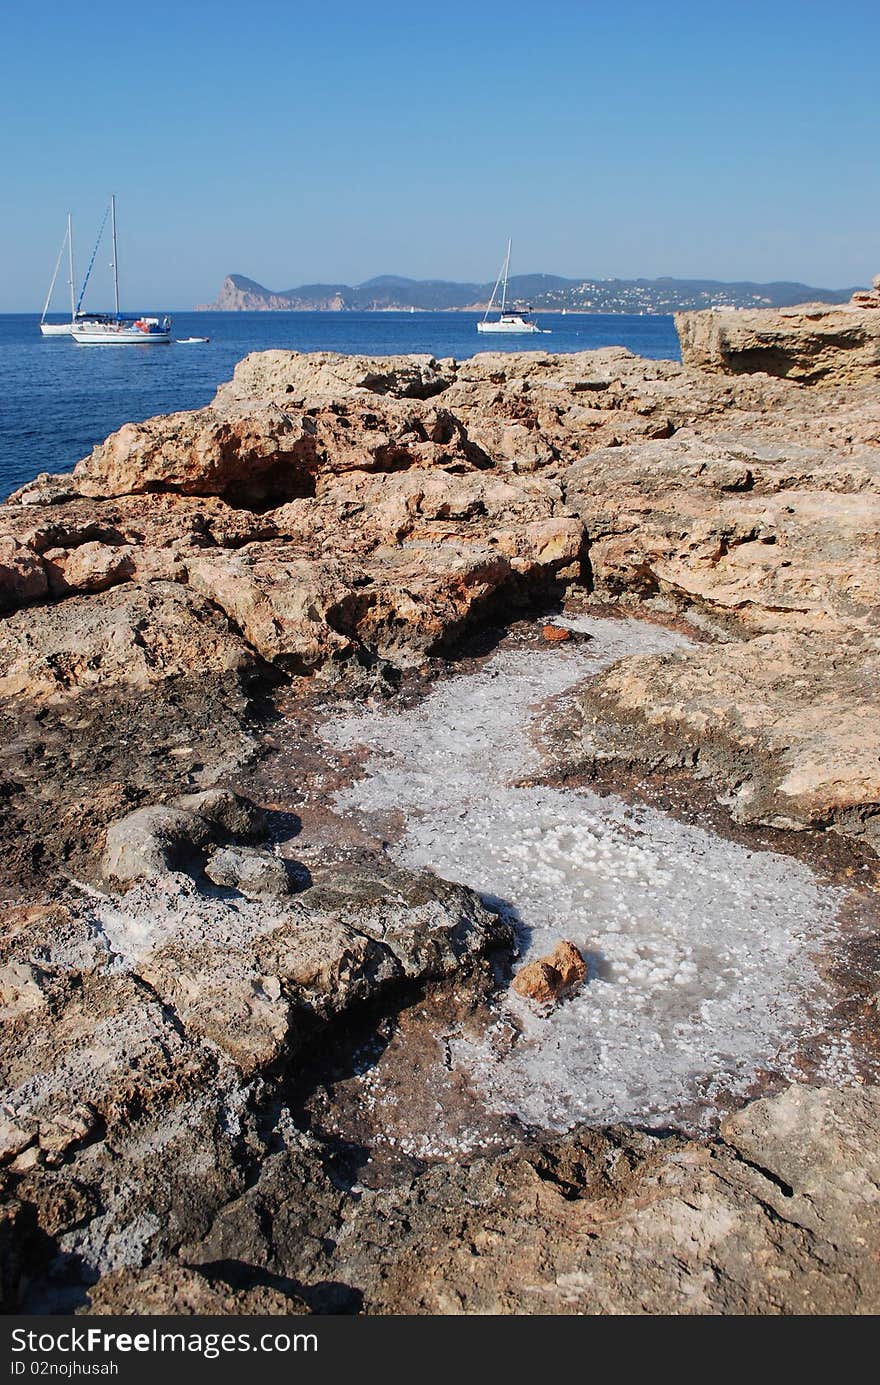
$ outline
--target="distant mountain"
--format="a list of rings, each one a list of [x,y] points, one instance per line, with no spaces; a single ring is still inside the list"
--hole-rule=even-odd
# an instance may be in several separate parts
[[[536,310],[557,310],[623,313],[666,313],[712,307],[782,307],[809,301],[836,303],[848,301],[852,289],[830,290],[794,282],[752,283],[667,278],[624,280],[567,279],[545,274],[511,276],[509,283],[509,301],[518,307],[529,303]],[[484,308],[491,294],[493,283],[462,283],[439,280],[415,280],[393,275],[380,275],[356,286],[341,284],[309,284],[275,292],[251,279],[233,273],[225,279],[215,304],[199,306],[220,311],[364,311],[421,309],[430,311]]]

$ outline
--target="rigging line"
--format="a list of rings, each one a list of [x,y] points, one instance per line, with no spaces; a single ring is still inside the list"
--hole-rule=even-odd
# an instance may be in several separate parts
[[[48,310],[64,251],[67,244],[67,233],[65,233],[59,252],[58,257],[45,303],[41,318],[41,323],[44,321]]]
[[[504,264],[503,264],[496,280],[489,303],[483,317],[483,321],[486,321],[494,305],[496,294],[504,272]]]
[[[86,289],[103,233],[109,214],[110,208],[108,203],[95,244],[76,306],[76,314],[78,315],[82,304]]]

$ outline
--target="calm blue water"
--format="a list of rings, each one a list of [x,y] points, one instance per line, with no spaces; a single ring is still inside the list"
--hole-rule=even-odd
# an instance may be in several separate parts
[[[156,414],[201,407],[210,401],[218,384],[231,376],[235,363],[249,351],[271,348],[373,354],[428,353],[438,357],[466,358],[486,349],[567,352],[618,344],[649,358],[681,359],[672,317],[580,314],[547,315],[543,322],[552,332],[540,337],[483,339],[475,331],[476,313],[179,313],[174,316],[174,336],[209,335],[209,345],[79,347],[70,338],[44,339],[39,335],[37,315],[0,315],[0,499],[41,471],[66,472],[98,442],[126,421],[138,421]]]

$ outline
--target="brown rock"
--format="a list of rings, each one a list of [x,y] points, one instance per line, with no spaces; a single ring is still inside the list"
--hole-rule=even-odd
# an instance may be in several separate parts
[[[26,1123],[20,1124],[13,1118],[0,1112],[0,1164],[13,1160],[18,1156],[30,1145],[36,1141],[36,1132],[31,1127],[33,1123]]]
[[[545,960],[554,968],[566,988],[578,984],[586,979],[587,973],[587,967],[582,955],[576,946],[567,940],[562,940],[554,949]]]
[[[779,310],[716,310],[676,314],[675,319],[685,365],[728,374],[759,372],[808,383],[837,384],[880,379],[880,322],[875,311],[859,302],[837,307],[813,303]]]
[[[0,536],[0,611],[11,610],[40,599],[47,594],[48,587],[47,577],[41,558],[29,547],[20,543],[12,537]]]
[[[308,1313],[308,1308],[298,1295],[260,1284],[238,1290],[221,1280],[213,1282],[191,1268],[175,1260],[159,1262],[145,1269],[133,1268],[116,1269],[105,1275],[89,1289],[89,1307],[78,1312],[91,1315],[128,1315],[132,1314],[188,1316],[269,1315],[284,1316]]]
[[[541,1005],[555,1004],[559,996],[562,984],[560,974],[545,960],[536,960],[526,964],[517,973],[512,982],[512,988],[520,995]]]
[[[242,670],[252,662],[252,654],[213,607],[202,598],[173,583],[155,583],[141,588],[130,584],[93,595],[82,595],[32,611],[18,611],[0,624],[0,696],[41,700],[60,698],[87,687],[122,685],[144,688],[187,673]]]
[[[880,1247],[877,1206],[880,1094],[875,1086],[842,1091],[793,1087],[774,1098],[753,1103],[725,1122],[721,1135],[705,1142],[583,1127],[545,1146],[438,1169],[428,1191],[420,1179],[380,1201],[380,1210],[396,1229],[378,1252],[361,1250],[371,1211],[367,1198],[360,1202],[361,1238],[351,1220],[340,1248],[349,1268],[336,1267],[336,1277],[365,1286],[365,1310],[372,1314],[780,1315],[876,1314],[880,1305],[877,1258]]]
[[[46,551],[43,556],[51,594],[56,596],[74,592],[96,592],[106,590],[128,579],[133,573],[132,549],[127,545],[110,546],[96,542],[85,542],[72,550],[52,549]]]
[[[678,765],[698,763],[723,790],[736,820],[794,829],[829,827],[879,840],[880,829],[880,640],[859,632],[824,636],[780,632],[741,642],[702,645],[670,655],[626,659],[597,676],[585,693],[581,709],[582,755],[592,764],[593,728],[600,717],[603,724],[602,758]],[[578,759],[568,741],[565,752],[568,763]]]
[[[74,483],[82,496],[109,497],[160,489],[191,495],[220,495],[258,506],[313,492],[312,476],[317,464],[315,442],[308,420],[297,420],[271,404],[221,415],[210,409],[155,418],[140,424],[125,424],[74,469]]]
[[[556,643],[563,642],[571,638],[571,632],[566,628],[547,624],[543,627],[542,634],[545,641]]]
[[[567,990],[583,981],[587,974],[587,967],[579,950],[570,941],[561,941],[548,956],[529,962],[518,971],[512,982],[512,987],[518,994],[543,1006],[555,1004]]]
[[[283,1102],[289,1076],[312,1084],[315,1052],[336,1047],[332,1026],[374,1005],[391,1016],[415,986],[482,974],[482,955],[510,940],[475,895],[437,879],[333,859],[301,895],[251,898],[228,858],[217,869],[226,891],[166,870],[182,863],[159,852],[160,878],[115,899],[93,888],[107,822],[162,803],[163,813],[208,814],[200,787],[225,782],[256,738],[262,697],[244,708],[248,680],[266,670],[291,679],[285,697],[307,699],[300,672],[423,665],[471,629],[572,584],[701,623],[710,638],[660,658],[624,659],[600,672],[579,700],[565,764],[592,757],[693,768],[712,776],[739,819],[871,834],[880,822],[877,611],[880,606],[880,411],[868,327],[879,315],[866,307],[723,316],[717,344],[696,342],[693,368],[612,349],[573,355],[487,353],[464,362],[266,352],[248,357],[208,409],[122,428],[67,478],[42,477],[0,510],[0,668],[2,891],[65,892],[65,904],[7,908],[0,937],[1,1160],[22,1212],[0,1220],[0,1288],[13,1307],[48,1294],[87,1266],[95,1311],[291,1312],[291,1284],[322,1311],[419,1312],[876,1312],[877,1089],[793,1093],[739,1113],[706,1143],[590,1129],[484,1157],[452,1160],[351,1194],[327,1174],[321,1122],[307,1133]],[[519,971],[512,988],[546,1007],[586,977],[586,963],[570,942]],[[435,1099],[407,1086],[399,1119],[416,1122]]]

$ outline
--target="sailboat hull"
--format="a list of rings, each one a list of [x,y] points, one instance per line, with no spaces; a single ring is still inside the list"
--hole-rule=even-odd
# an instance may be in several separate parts
[[[144,333],[146,332],[124,330],[118,331],[106,330],[89,332],[75,330],[72,334],[75,341],[79,344],[89,345],[154,344],[170,343],[171,339],[171,331]]]
[[[40,323],[40,332],[45,337],[52,337],[71,336],[73,328],[72,323],[53,324],[47,323]]]
[[[494,322],[477,322],[477,332],[499,334],[533,334],[542,331],[534,323],[524,322],[505,322],[498,321]]]
[[[171,342],[171,318],[145,317],[130,319],[105,315],[75,323],[72,334],[75,341],[79,344],[117,345],[122,344],[154,344]]]

